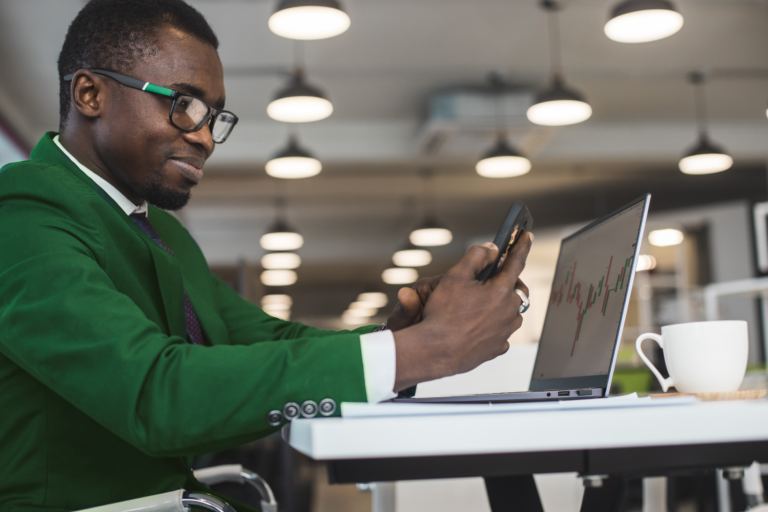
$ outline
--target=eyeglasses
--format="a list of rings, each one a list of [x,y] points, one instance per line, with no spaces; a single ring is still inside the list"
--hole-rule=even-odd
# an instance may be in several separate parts
[[[147,82],[109,71],[94,69],[90,69],[91,72],[107,76],[126,86],[148,92],[171,98],[173,102],[170,109],[169,118],[172,125],[183,132],[194,132],[199,130],[208,122],[212,138],[215,143],[222,143],[228,138],[239,118],[231,112],[217,109],[212,107],[202,100],[193,96]],[[72,81],[74,74],[70,74],[63,77],[64,81]]]

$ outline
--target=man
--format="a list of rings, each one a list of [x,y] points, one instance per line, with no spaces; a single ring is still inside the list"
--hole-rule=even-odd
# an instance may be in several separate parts
[[[217,143],[225,141],[237,119],[224,109],[225,92],[216,36],[200,14],[180,0],[93,0],[83,8],[69,28],[59,59],[61,132],[44,134],[28,161],[5,166],[0,173],[0,446],[0,508],[10,512],[66,512],[182,488],[201,489],[188,469],[193,455],[233,447],[272,433],[294,415],[338,414],[336,404],[346,401],[379,401],[420,382],[464,372],[507,351],[507,337],[520,326],[518,282],[532,239],[524,239],[497,277],[482,285],[474,276],[498,254],[494,245],[472,247],[459,264],[442,277],[423,281],[398,293],[400,302],[389,317],[387,330],[325,331],[273,318],[241,298],[211,273],[201,252],[185,229],[166,211],[184,207]]]

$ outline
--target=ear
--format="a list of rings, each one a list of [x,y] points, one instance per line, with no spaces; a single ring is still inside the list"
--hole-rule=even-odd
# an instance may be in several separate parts
[[[102,112],[108,92],[104,79],[100,76],[88,70],[82,69],[75,73],[71,82],[71,96],[75,109],[82,115],[89,118],[99,118]]]

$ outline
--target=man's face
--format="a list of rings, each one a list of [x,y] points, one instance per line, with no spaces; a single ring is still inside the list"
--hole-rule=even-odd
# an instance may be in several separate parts
[[[169,119],[172,99],[122,86],[106,78],[105,84],[111,88],[110,100],[99,120],[100,125],[96,131],[96,150],[115,177],[144,200],[163,209],[176,210],[184,206],[189,199],[191,190],[203,176],[202,167],[215,148],[207,125],[194,133],[185,133],[173,126]],[[172,27],[161,27],[158,31],[155,55],[139,60],[128,74],[135,78],[196,96],[215,108],[223,108],[225,97],[222,66],[217,52],[210,45]]]

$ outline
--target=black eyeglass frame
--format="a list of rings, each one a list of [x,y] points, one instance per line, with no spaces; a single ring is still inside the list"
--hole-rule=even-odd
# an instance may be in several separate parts
[[[233,130],[239,119],[235,114],[230,111],[217,109],[211,106],[201,99],[193,95],[179,91],[171,89],[113,72],[99,69],[88,69],[88,71],[106,76],[125,86],[171,98],[173,101],[169,113],[169,120],[174,127],[184,132],[191,133],[200,130],[206,123],[210,123],[209,128],[213,142],[219,144],[225,142]],[[193,98],[203,103],[208,109],[208,113],[198,124],[195,128],[191,129],[180,127],[173,120],[173,113],[178,99],[183,96]],[[213,128],[218,117],[222,113],[232,116],[233,120],[232,126],[225,136],[219,141],[215,140]],[[68,82],[73,79],[74,74],[70,74],[63,77],[63,80]]]

